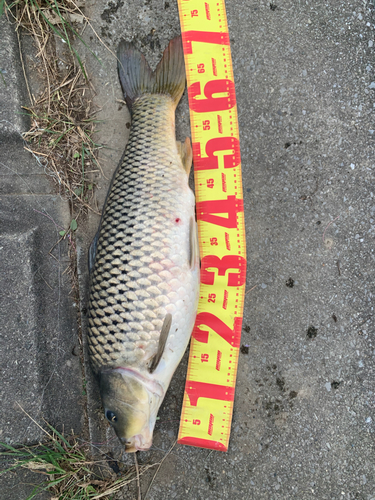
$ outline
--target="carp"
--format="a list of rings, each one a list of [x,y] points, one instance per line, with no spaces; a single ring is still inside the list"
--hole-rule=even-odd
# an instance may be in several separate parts
[[[131,113],[130,135],[124,154],[115,172],[106,200],[99,229],[89,250],[90,285],[88,345],[91,364],[98,377],[102,402],[106,417],[128,452],[150,449],[157,414],[173,374],[186,350],[196,317],[199,289],[199,251],[195,213],[195,197],[188,183],[192,160],[192,151],[189,138],[182,144],[175,139],[175,110],[185,88],[185,69],[181,38],[177,37],[170,41],[156,70],[152,71],[144,56],[130,43],[121,41],[118,51],[118,71],[126,102]]]

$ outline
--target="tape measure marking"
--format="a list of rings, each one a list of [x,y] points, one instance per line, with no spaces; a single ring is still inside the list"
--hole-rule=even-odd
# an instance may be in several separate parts
[[[201,261],[201,278],[200,297],[197,316],[192,336],[178,443],[224,451],[228,450],[240,342],[246,274],[246,255],[240,150],[235,90],[224,0],[178,0],[188,86],[195,178],[196,203]]]

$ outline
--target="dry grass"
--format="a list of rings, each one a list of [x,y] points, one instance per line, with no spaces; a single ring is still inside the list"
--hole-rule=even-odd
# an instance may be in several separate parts
[[[22,28],[24,35],[32,37],[36,52],[36,56],[40,63],[36,68],[43,83],[44,90],[36,98],[29,89],[30,106],[23,108],[30,117],[32,128],[23,136],[27,143],[26,149],[33,153],[56,183],[59,193],[71,202],[71,211],[76,221],[81,210],[91,209],[93,186],[89,176],[100,168],[97,157],[100,147],[93,139],[96,125],[95,110],[92,103],[93,91],[88,80],[84,64],[77,51],[73,46],[74,42],[84,43],[79,32],[83,30],[87,21],[82,11],[83,3],[70,0],[16,0],[10,4],[5,4],[5,10],[8,17],[13,22],[18,33]]]
[[[138,472],[134,466],[121,471],[121,479],[114,473],[108,475],[108,467],[105,467],[106,474],[102,474],[103,466],[107,466],[107,459],[95,460],[90,457],[89,445],[80,445],[74,436],[66,437],[47,423],[48,430],[43,429],[46,435],[45,441],[37,445],[18,448],[0,442],[0,446],[5,451],[0,451],[0,457],[8,463],[0,472],[0,475],[20,468],[27,469],[36,474],[44,476],[42,482],[35,486],[27,500],[31,500],[43,491],[48,492],[53,500],[113,500],[117,492],[136,480],[151,467],[158,464],[139,466]]]

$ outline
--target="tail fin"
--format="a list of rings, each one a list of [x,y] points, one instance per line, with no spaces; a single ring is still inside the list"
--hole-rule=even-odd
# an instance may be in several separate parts
[[[162,57],[154,73],[145,58],[131,43],[123,41],[119,43],[118,54],[118,67],[119,75],[125,99],[130,110],[132,105],[137,98],[144,94],[155,93],[167,94],[171,96],[177,106],[185,87],[185,74],[184,57],[181,37],[180,36],[171,40]]]

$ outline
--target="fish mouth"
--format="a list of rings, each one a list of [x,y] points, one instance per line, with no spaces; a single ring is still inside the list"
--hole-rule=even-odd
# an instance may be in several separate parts
[[[150,440],[145,440],[144,436],[142,434],[138,434],[129,439],[124,438],[120,438],[121,442],[124,444],[126,453],[141,451],[148,451],[152,445],[152,439]]]

